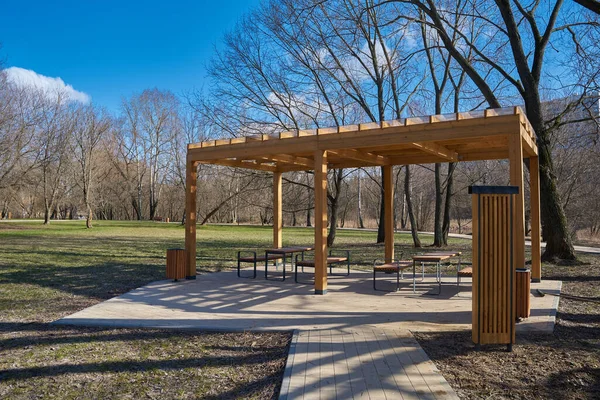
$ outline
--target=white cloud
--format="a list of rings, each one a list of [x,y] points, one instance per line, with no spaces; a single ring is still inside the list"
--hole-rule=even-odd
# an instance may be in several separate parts
[[[8,80],[21,87],[31,87],[41,90],[48,98],[54,98],[59,93],[64,94],[70,101],[74,101],[86,104],[91,101],[91,97],[85,93],[74,89],[73,86],[67,84],[59,77],[49,77],[39,74],[34,71],[17,67],[11,67],[4,70],[6,72]]]

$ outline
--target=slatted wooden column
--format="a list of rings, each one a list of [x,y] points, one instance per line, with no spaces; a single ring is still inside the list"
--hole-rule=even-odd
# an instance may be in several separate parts
[[[532,263],[531,268],[531,272],[532,282],[541,282],[541,227],[540,222],[541,218],[540,211],[540,193],[539,170],[539,157],[530,157],[530,199],[531,221],[531,259]]]
[[[283,225],[282,216],[282,174],[279,172],[274,172],[273,175],[273,248],[282,248],[282,229]]]
[[[384,204],[385,210],[384,217],[385,239],[385,263],[393,262],[394,256],[394,204],[393,168],[390,164],[383,167],[384,193]]]
[[[514,209],[518,200],[518,188],[514,186],[474,186],[468,189],[472,193],[473,227],[473,272],[472,339],[477,344],[485,344],[496,343],[512,345],[515,340],[515,313],[516,309],[514,248],[517,238],[514,232]]]
[[[186,279],[196,279],[196,209],[197,175],[197,163],[188,161],[186,163],[186,219],[185,242],[185,247],[187,259],[186,266]]]
[[[327,163],[327,151],[316,150],[314,154],[314,180],[315,202],[315,294],[327,294],[327,270],[326,266],[327,254],[327,175],[328,168]]]

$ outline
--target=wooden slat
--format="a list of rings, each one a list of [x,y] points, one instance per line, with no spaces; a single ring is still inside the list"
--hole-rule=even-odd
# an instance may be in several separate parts
[[[352,160],[356,160],[364,162],[375,165],[385,165],[389,163],[387,157],[366,152],[364,152],[352,149],[344,149],[340,150],[333,150],[328,152],[342,158],[344,158]]]
[[[272,172],[277,172],[277,167],[275,166],[262,164],[252,161],[254,160],[246,161],[230,160],[224,159],[219,160],[215,160],[211,162],[214,164],[239,168],[253,169],[258,170]]]
[[[284,154],[280,154],[276,155],[272,155],[260,157],[257,159],[270,161],[278,163],[288,164],[305,167],[312,169],[314,163],[312,159],[303,157],[295,156]]]
[[[412,146],[432,155],[443,158],[449,161],[458,161],[458,155],[456,152],[435,143],[424,143],[416,142],[411,144]]]
[[[478,202],[479,198],[477,195],[472,195],[472,269],[473,267],[472,276],[472,339],[474,343],[479,343],[480,339],[480,330],[481,332],[479,321],[480,312],[479,303],[480,288],[478,283],[480,278],[479,247],[479,211],[479,206]]]

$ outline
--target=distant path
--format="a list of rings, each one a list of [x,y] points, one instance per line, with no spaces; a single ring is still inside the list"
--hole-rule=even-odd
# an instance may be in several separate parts
[[[596,254],[600,254],[600,248],[596,247],[575,245],[574,247],[575,251],[585,253]],[[6,220],[0,219],[0,222],[43,222],[43,220],[23,219],[16,219]],[[449,237],[465,239],[471,239],[471,235],[453,233],[449,233]],[[378,231],[374,228],[365,228],[361,229],[357,228],[338,228],[338,230],[370,231]],[[263,226],[265,225],[253,224],[209,224],[211,225],[234,226]],[[65,221],[69,221],[73,222],[78,220],[67,220],[53,219],[50,223]],[[420,235],[428,235],[433,236],[434,232],[419,232]],[[409,231],[396,231],[396,233],[408,234],[412,233]],[[525,241],[526,246],[531,246],[530,239]],[[540,247],[545,248],[546,244],[542,242]],[[179,223],[179,221],[175,221],[172,223]],[[294,227],[297,228],[307,228],[305,227]],[[97,222],[103,220],[95,220]],[[84,220],[79,220],[83,222]]]

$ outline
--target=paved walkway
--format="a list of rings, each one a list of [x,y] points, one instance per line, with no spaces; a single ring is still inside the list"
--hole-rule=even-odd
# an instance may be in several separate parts
[[[284,399],[330,399],[362,398],[379,399],[422,398],[456,398],[455,394],[412,336],[410,331],[439,331],[471,329],[471,296],[469,279],[462,280],[460,294],[457,289],[456,278],[446,277],[440,296],[435,296],[437,285],[433,276],[427,276],[417,287],[417,293],[412,292],[412,279],[405,280],[399,292],[372,291],[372,273],[355,271],[349,276],[330,277],[328,295],[316,296],[312,285],[294,283],[292,278],[282,282],[260,279],[239,279],[234,271],[199,275],[197,280],[177,282],[159,281],[75,313],[56,322],[60,324],[124,327],[157,327],[236,331],[251,330],[293,330],[297,332],[289,358],[282,393]],[[552,332],[559,299],[553,296],[536,297],[531,296],[532,317],[517,326],[517,331]],[[560,282],[545,281],[532,285],[532,293],[538,288],[554,294],[560,293]],[[393,289],[396,283],[391,279],[381,283],[381,288]]]
[[[287,372],[282,385],[280,399],[458,399],[454,391],[409,332],[382,329],[366,326],[339,330],[309,330],[296,333],[288,359]]]

